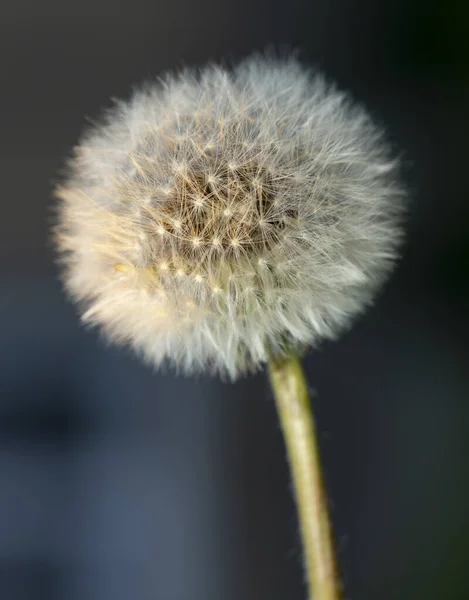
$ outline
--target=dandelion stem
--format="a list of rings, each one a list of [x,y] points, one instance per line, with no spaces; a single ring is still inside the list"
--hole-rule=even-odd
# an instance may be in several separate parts
[[[269,375],[275,398],[293,478],[299,522],[304,552],[305,567],[309,590],[309,600],[340,600],[341,593],[336,564],[324,484],[322,474],[316,430],[305,376],[299,359],[294,354],[280,360],[271,359],[269,363]]]

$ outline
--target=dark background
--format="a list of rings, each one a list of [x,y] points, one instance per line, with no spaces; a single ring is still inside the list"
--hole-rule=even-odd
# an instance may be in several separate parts
[[[56,174],[88,117],[96,116],[111,96],[127,96],[133,83],[183,64],[201,65],[208,59],[236,59],[271,44],[281,48],[297,48],[303,61],[317,65],[368,106],[403,153],[412,199],[404,257],[374,308],[340,339],[305,359],[308,378],[317,391],[315,406],[347,600],[462,600],[469,597],[467,561],[469,554],[469,364],[468,360],[469,230],[469,12],[462,1],[379,0],[134,0],[125,3],[114,0],[3,0],[0,12],[0,599],[6,600],[305,600],[296,520],[282,440],[266,379],[263,373],[231,385],[208,379],[193,380],[152,373],[128,352],[107,347],[96,333],[82,330],[76,312],[61,293],[48,236],[52,187]]]

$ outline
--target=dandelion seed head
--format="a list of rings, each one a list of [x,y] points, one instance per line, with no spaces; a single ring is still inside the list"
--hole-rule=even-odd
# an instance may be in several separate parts
[[[270,59],[257,56],[230,70],[214,66],[167,76],[162,83],[150,83],[107,113],[101,124],[86,131],[69,166],[69,175],[55,191],[60,201],[55,232],[67,291],[80,303],[84,321],[100,326],[111,340],[133,346],[153,366],[168,362],[188,373],[208,370],[234,378],[265,363],[269,352],[280,354],[290,347],[316,346],[321,340],[336,338],[371,301],[392,267],[401,241],[401,224],[405,193],[399,178],[399,164],[380,130],[361,107],[317,73],[307,70],[293,59]]]

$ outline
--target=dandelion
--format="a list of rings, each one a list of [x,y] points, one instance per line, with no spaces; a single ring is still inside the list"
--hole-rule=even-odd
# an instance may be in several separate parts
[[[171,364],[186,373],[211,371],[234,379],[243,373],[261,368],[270,358],[273,386],[286,385],[281,366],[300,350],[337,337],[374,298],[393,265],[400,242],[404,192],[399,179],[399,165],[383,134],[363,109],[319,74],[302,67],[296,60],[255,56],[229,71],[213,65],[198,72],[187,70],[141,87],[127,102],[117,102],[100,123],[86,131],[69,164],[68,175],[55,192],[60,200],[56,237],[66,289],[80,305],[84,322],[99,326],[111,340],[133,346],[151,365]]]
[[[210,370],[235,378],[245,371],[258,369],[268,360],[268,351],[280,356],[290,347],[316,346],[321,340],[335,338],[372,299],[391,267],[399,240],[402,188],[396,175],[398,166],[382,135],[363,110],[318,74],[309,72],[292,59],[280,61],[257,58],[246,61],[231,72],[213,66],[196,73],[188,71],[142,87],[128,102],[119,102],[105,117],[103,123],[86,132],[70,163],[69,176],[55,192],[61,200],[56,238],[64,266],[64,280],[69,293],[83,306],[83,321],[101,326],[110,339],[131,345],[153,365],[169,362],[187,373]]]

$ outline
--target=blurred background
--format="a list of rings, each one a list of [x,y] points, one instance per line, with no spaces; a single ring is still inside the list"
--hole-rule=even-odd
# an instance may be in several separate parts
[[[307,374],[318,395],[315,402],[326,476],[347,600],[462,600],[469,597],[469,435],[469,309],[469,6],[461,1],[405,0],[152,0],[113,1],[3,0],[0,10],[0,182],[0,599],[8,600],[305,600],[298,531],[283,444],[266,378],[263,373],[231,385],[208,379],[192,380],[151,372],[127,351],[107,347],[95,332],[85,331],[60,288],[48,235],[52,189],[57,173],[88,118],[95,118],[111,96],[126,97],[135,83],[181,65],[201,65],[208,59],[235,60],[270,44],[282,49],[298,49],[303,62],[318,66],[367,105],[402,153],[412,197],[404,257],[376,304],[341,340],[307,356]]]

